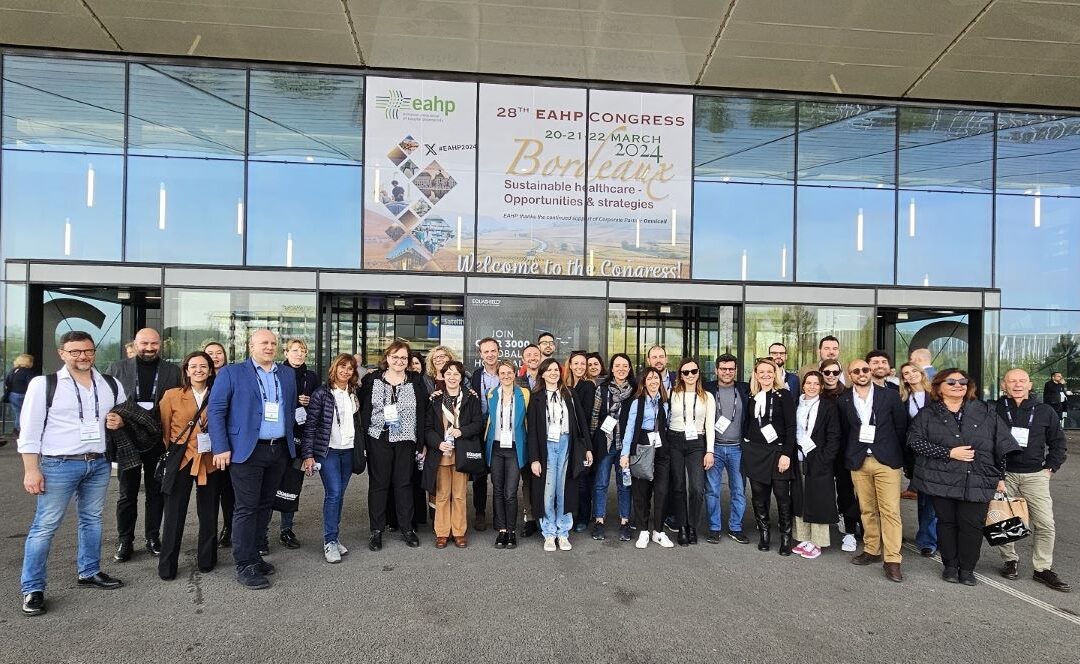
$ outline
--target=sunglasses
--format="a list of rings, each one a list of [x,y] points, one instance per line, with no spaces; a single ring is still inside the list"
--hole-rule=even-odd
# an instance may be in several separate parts
[[[857,368],[850,371],[850,374],[855,375],[860,373],[867,374],[871,372],[871,369],[868,367],[860,367],[862,368]]]
[[[684,376],[698,375],[699,371],[698,369],[684,369],[686,370],[681,370],[681,374]]]
[[[842,371],[840,370],[825,370],[821,372],[824,376],[828,376],[832,377],[841,375]]]
[[[948,385],[953,386],[958,385],[962,386],[966,386],[969,384],[969,380],[965,378],[956,379],[950,378],[943,381]]]

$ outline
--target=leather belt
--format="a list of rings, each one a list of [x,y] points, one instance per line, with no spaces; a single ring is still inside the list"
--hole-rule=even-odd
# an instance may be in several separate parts
[[[267,445],[271,445],[280,444],[285,442],[285,437],[278,437],[280,438],[268,439],[258,439],[256,444]]]
[[[65,455],[41,455],[47,458],[64,460],[83,461],[91,461],[103,458],[104,454],[103,453],[89,452],[88,453]]]

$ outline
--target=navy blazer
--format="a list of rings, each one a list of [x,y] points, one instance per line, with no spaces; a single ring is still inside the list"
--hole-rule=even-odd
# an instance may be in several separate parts
[[[250,457],[256,446],[263,415],[262,395],[258,387],[256,370],[250,358],[226,366],[216,375],[207,410],[208,424],[213,454],[232,452],[231,463],[242,463]],[[293,369],[286,364],[277,365],[278,377],[282,390],[280,413],[282,418],[290,457],[297,457],[294,436],[296,392],[297,385]]]
[[[853,388],[844,391],[836,400],[840,412],[843,431],[842,436],[841,452],[844,456],[848,470],[859,470],[867,456],[866,449],[871,449],[876,460],[890,468],[899,469],[903,467],[903,451],[907,436],[908,418],[906,405],[900,400],[899,391],[872,385],[873,402],[872,409],[874,422],[876,426],[874,444],[867,444],[859,441],[859,430],[862,423],[854,404]]]

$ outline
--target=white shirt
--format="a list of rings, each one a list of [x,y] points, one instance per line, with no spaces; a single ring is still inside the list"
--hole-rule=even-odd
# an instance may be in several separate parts
[[[96,369],[92,369],[93,384],[97,387],[98,405],[96,414],[94,390],[76,383],[65,365],[57,374],[58,380],[53,402],[48,414],[47,430],[42,432],[46,411],[46,376],[37,376],[29,383],[20,418],[20,435],[17,446],[18,452],[56,456],[105,452],[105,416],[117,403],[126,400],[124,388],[117,380],[117,397],[115,401],[110,386]],[[82,422],[98,421],[99,439],[93,443],[83,443],[80,438],[79,399],[82,403],[83,417]]]
[[[873,396],[875,387],[872,382],[865,400],[860,396],[857,388],[852,388],[853,403],[859,416],[862,425],[870,425],[873,413],[872,409],[873,403]],[[867,454],[871,454],[871,449],[867,447]]]
[[[356,406],[350,392],[337,388],[331,388],[331,394],[335,403],[335,411],[331,431],[329,445],[330,449],[353,449],[355,440],[355,430],[353,416],[356,411]]]
[[[704,398],[696,397],[696,391],[688,390],[677,393],[673,393],[670,406],[670,430],[677,432],[683,432],[688,429],[694,430],[699,433],[704,432],[706,444],[705,449],[706,453],[712,453],[715,435],[715,428],[712,424],[716,419],[716,405],[715,400],[711,393],[706,392]]]
[[[912,392],[908,400],[908,405],[909,415],[913,417],[925,406],[926,396],[926,392]]]
[[[547,436],[549,440],[553,440],[558,436],[565,434],[569,434],[570,430],[569,416],[567,406],[565,401],[559,393],[545,390],[545,397],[548,401],[548,405],[546,414],[547,426]]]

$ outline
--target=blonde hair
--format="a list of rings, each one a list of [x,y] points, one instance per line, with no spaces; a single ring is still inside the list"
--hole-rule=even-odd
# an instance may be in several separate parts
[[[774,390],[778,389],[776,383],[776,376],[779,370],[775,362],[770,358],[757,358],[754,363],[750,376],[749,386],[751,396],[755,396],[762,389],[756,377],[756,369],[762,365],[767,365],[773,368],[774,372],[774,382],[771,389]]]
[[[32,368],[34,363],[34,359],[32,355],[23,353],[18,355],[14,358],[13,364],[14,368]]]
[[[439,345],[433,348],[427,355],[425,359],[425,363],[426,373],[433,378],[437,378],[435,367],[434,368],[433,356],[440,351],[444,352],[447,356],[447,362],[458,360],[453,350],[446,346]]]
[[[289,339],[285,346],[285,351],[287,352],[295,345],[299,345],[303,349],[305,353],[309,352],[309,348],[305,341],[301,339],[297,338]]]
[[[910,367],[919,372],[921,377],[920,384],[925,394],[929,395],[931,392],[931,383],[926,373],[922,368],[911,362],[908,362],[901,365],[899,369],[900,385],[900,393],[902,401],[907,401],[914,392],[909,385],[903,378],[903,372],[905,367]]]

